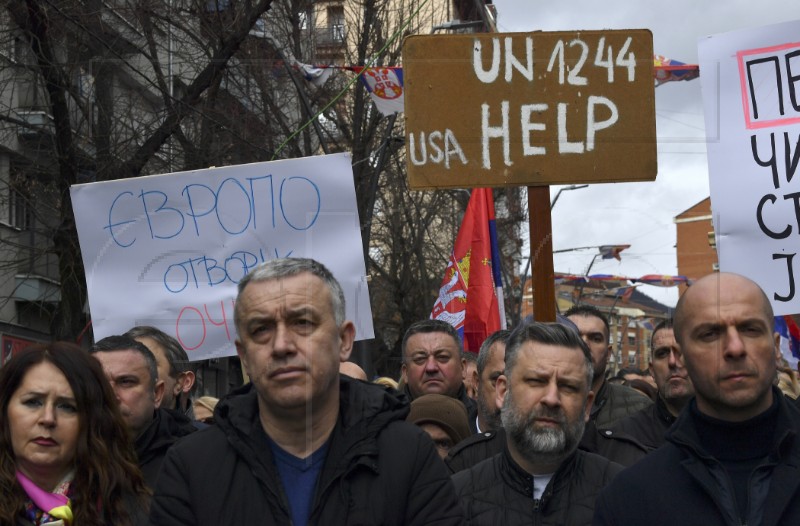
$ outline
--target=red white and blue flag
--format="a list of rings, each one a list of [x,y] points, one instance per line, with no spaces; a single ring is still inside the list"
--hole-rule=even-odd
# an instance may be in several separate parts
[[[465,351],[477,353],[484,340],[492,333],[506,326],[504,311],[493,197],[492,188],[472,189],[471,197],[452,251],[438,297],[432,309],[431,318],[444,321],[454,326],[461,336]]]
[[[620,253],[624,250],[628,249],[631,245],[628,244],[624,245],[607,245],[599,247],[599,251],[602,259],[611,259],[613,258],[621,261]]]
[[[692,80],[699,77],[699,67],[696,65],[692,65],[659,55],[654,55],[654,70],[656,87],[667,82],[676,81],[685,81]]]
[[[800,328],[791,316],[786,315],[784,316],[777,316],[774,318],[775,322],[775,331],[779,333],[781,337],[780,348],[782,355],[793,369],[797,368],[798,361],[800,358]]]
[[[648,274],[639,278],[630,280],[632,281],[655,286],[666,287],[671,287],[683,284],[690,285],[691,281],[686,276],[678,275],[668,275]]]
[[[404,111],[403,67],[362,67],[354,66],[346,68],[360,74],[360,78],[370,95],[380,113],[387,116],[395,113]]]

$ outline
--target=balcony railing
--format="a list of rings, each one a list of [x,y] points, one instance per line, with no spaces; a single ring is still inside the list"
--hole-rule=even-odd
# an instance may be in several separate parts
[[[329,26],[319,26],[314,29],[314,34],[317,45],[328,46],[343,46],[346,38],[346,29],[344,24],[336,24]]]
[[[39,137],[43,134],[52,134],[54,131],[53,117],[48,113],[44,111],[34,110],[18,110],[17,114],[19,118],[27,123],[27,125],[18,125],[18,136],[22,139],[30,139]]]

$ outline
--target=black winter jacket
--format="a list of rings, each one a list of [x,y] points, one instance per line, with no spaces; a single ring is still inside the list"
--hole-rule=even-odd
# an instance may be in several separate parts
[[[694,525],[712,526],[721,525],[741,525],[727,474],[721,464],[701,448],[692,411],[686,408],[668,431],[666,444],[622,473],[598,498],[593,524],[624,526],[642,524],[649,526]],[[778,404],[778,420],[768,461],[756,468],[750,478],[749,499],[750,519],[744,523],[771,526],[800,524],[800,440],[797,435],[800,428],[800,411],[774,388],[773,392]]]
[[[622,419],[652,405],[652,400],[632,388],[618,384],[604,382],[596,394],[589,419],[594,422],[597,429],[605,429]]]
[[[564,461],[553,476],[539,501],[533,498],[533,478],[514,461],[506,449],[502,452],[470,469],[457,473],[452,477],[469,525],[505,526],[528,525],[581,526],[590,524],[597,494],[624,468],[597,455],[578,450]]]
[[[470,468],[482,461],[488,459],[501,452],[505,449],[506,437],[504,428],[500,427],[492,431],[475,434],[460,442],[450,449],[448,455],[445,459],[445,463],[452,473],[456,473]]]
[[[177,411],[165,409],[159,409],[154,412],[154,417],[149,426],[135,439],[135,448],[140,468],[145,479],[146,484],[151,489],[155,487],[156,480],[167,451],[178,439],[194,432],[196,428],[188,418]]]
[[[463,516],[446,469],[437,454],[432,441],[421,429],[404,421],[409,410],[407,400],[381,387],[340,376],[340,416],[331,436],[328,453],[316,486],[309,523],[316,525],[463,525]],[[215,412],[216,425],[187,437],[170,449],[158,480],[151,511],[151,523],[157,526],[182,525],[201,526],[286,525],[290,524],[289,506],[267,443],[255,439],[254,426],[260,425],[255,388],[247,385],[235,391],[220,403]]]
[[[660,395],[654,404],[642,410],[619,421],[607,429],[597,430],[597,436],[593,451],[613,461],[625,466],[629,466],[640,460],[650,452],[661,446],[666,440],[666,433],[676,418],[669,411]]]

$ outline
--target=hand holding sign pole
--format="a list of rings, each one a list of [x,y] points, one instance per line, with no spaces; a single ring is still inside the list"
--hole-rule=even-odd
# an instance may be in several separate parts
[[[534,257],[535,317],[543,321],[555,321],[552,249],[548,184],[560,184],[655,180],[657,171],[655,129],[652,36],[648,30],[620,30],[612,31],[542,32],[505,34],[409,36],[404,45],[406,139],[409,185],[416,189],[510,186],[528,185],[531,228],[531,249]]]

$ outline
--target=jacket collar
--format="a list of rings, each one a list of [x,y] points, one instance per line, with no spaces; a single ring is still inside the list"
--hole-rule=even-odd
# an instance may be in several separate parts
[[[772,386],[773,396],[778,406],[777,413],[777,421],[773,441],[770,449],[774,455],[780,458],[789,452],[797,431],[794,426],[784,394],[776,386]],[[691,408],[687,407],[679,416],[667,432],[665,436],[667,440],[679,446],[691,449],[697,456],[707,459],[712,459],[711,455],[700,446],[700,438],[698,434],[692,413]],[[695,404],[697,400],[693,398],[688,404]]]
[[[503,451],[500,456],[500,471],[505,483],[519,493],[533,498],[534,492],[534,477],[520,466],[516,462],[511,455],[506,441]],[[546,500],[553,492],[559,489],[563,481],[568,479],[576,461],[578,450],[576,449],[559,465],[541,499]]]
[[[666,423],[667,427],[671,426],[678,418],[672,415],[663,399],[660,394],[656,398],[656,413],[659,419]]]
[[[598,414],[603,407],[607,401],[608,393],[608,383],[605,379],[595,394],[595,396],[590,414],[590,419],[595,420]]]
[[[188,435],[196,430],[191,421],[182,414],[176,411],[165,409],[156,409],[150,423],[140,435],[135,439],[134,446],[140,463],[144,463],[164,449],[168,448],[181,437]]]
[[[405,419],[409,411],[409,405],[406,397],[387,388],[354,380],[340,374],[340,407],[338,420],[332,434],[328,458],[339,467],[350,465],[355,457],[360,455],[375,456],[378,450],[375,438],[378,433],[392,422]],[[261,458],[265,460],[271,459],[271,454],[264,455],[264,445],[253,439],[255,426],[260,426],[257,391],[251,383],[234,390],[220,402],[215,413],[215,423],[226,436],[229,442],[244,458],[254,459]],[[265,462],[263,477],[271,468],[270,463]]]

